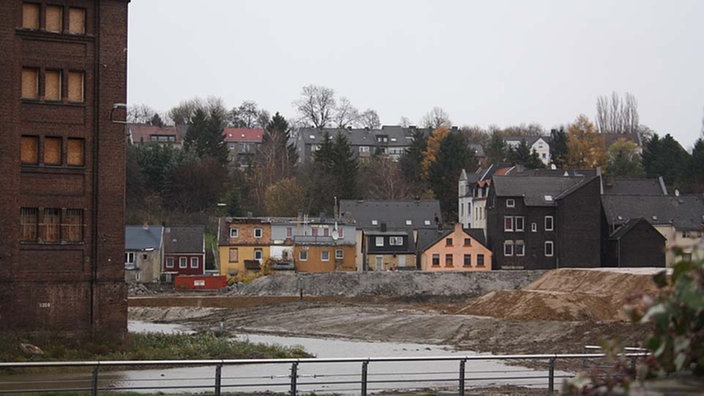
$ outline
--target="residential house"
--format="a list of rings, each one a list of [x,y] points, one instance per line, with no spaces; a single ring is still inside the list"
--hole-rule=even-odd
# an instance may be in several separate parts
[[[191,226],[187,227],[164,227],[164,258],[162,272],[169,274],[171,278],[176,275],[201,275],[205,274],[205,249],[204,226]]]
[[[125,281],[128,283],[155,283],[160,281],[162,262],[163,262],[164,234],[164,227],[144,224],[143,226],[133,225],[126,226],[124,232],[125,241],[124,254]]]
[[[161,127],[143,124],[129,124],[127,127],[127,135],[128,143],[132,145],[154,144],[165,145],[169,145],[178,148],[182,147],[182,137],[178,127],[174,126],[165,126]]]
[[[270,247],[272,243],[272,229],[270,219],[258,217],[225,217],[219,219],[218,236],[220,275],[231,277],[248,272],[258,272],[269,257]]]
[[[507,148],[517,148],[523,140],[525,142],[531,152],[536,151],[541,161],[547,166],[551,163],[549,137],[545,136],[523,136],[519,137],[509,137],[503,138]]]
[[[453,230],[436,231],[435,241],[427,247],[422,248],[421,269],[425,271],[486,271],[491,270],[492,252],[485,246],[483,229],[464,229],[460,223],[456,223]]]
[[[608,237],[607,252],[602,264],[607,267],[661,267],[665,265],[665,244],[666,238],[661,234],[646,220],[642,218],[631,219],[619,227]]]
[[[232,164],[242,167],[247,167],[252,164],[258,148],[261,145],[264,133],[264,130],[260,128],[224,128],[223,133],[225,142],[229,151],[229,158]]]
[[[486,236],[486,199],[493,174],[502,175],[509,173],[513,168],[510,164],[492,164],[485,168],[479,168],[474,172],[468,174],[463,168],[458,184],[459,200],[458,202],[459,214],[458,222],[465,228],[474,228],[483,229]]]
[[[438,229],[442,223],[439,201],[434,200],[383,201],[378,200],[341,200],[340,207],[343,219],[356,227],[356,267],[358,271],[398,269],[420,269],[419,231],[425,229]]]
[[[337,220],[325,218],[311,218],[305,217],[296,229],[293,237],[294,245],[293,256],[295,260],[295,267],[297,272],[323,272],[346,271],[355,271],[355,227],[347,224],[342,220]]]
[[[529,177],[523,176],[495,175],[490,186],[487,204],[487,225],[488,245],[493,253],[493,269],[550,269],[564,267],[599,267],[602,249],[601,230],[602,209],[600,203],[600,176],[539,176]]]

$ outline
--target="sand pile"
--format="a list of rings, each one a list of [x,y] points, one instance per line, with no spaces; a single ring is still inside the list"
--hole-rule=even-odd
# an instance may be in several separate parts
[[[652,294],[656,289],[651,277],[657,270],[628,272],[603,269],[559,269],[548,272],[533,282],[519,290],[509,291],[492,291],[474,300],[459,313],[520,320],[601,321],[628,320],[623,308],[632,297],[644,294]]]

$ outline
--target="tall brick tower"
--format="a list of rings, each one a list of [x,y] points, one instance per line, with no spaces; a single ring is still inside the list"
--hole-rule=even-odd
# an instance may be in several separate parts
[[[125,125],[113,122],[126,101],[127,21],[128,0],[2,0],[0,6],[0,187],[0,332],[24,333],[48,332],[53,334],[119,340],[125,337],[127,305],[124,272]]]

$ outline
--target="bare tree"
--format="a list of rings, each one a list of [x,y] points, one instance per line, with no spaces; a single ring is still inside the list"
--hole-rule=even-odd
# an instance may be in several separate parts
[[[451,127],[451,121],[448,113],[441,108],[436,106],[422,118],[421,124],[425,127],[435,129],[441,126]]]
[[[134,124],[149,124],[154,117],[154,115],[158,114],[156,111],[147,105],[143,104],[139,104],[137,105],[129,106],[127,113],[127,122]]]
[[[202,100],[198,98],[193,98],[186,100],[182,101],[176,106],[171,109],[168,114],[175,124],[176,125],[187,125],[197,109],[205,107]]]
[[[605,96],[598,97],[596,107],[597,107],[596,122],[599,132],[604,133],[622,133],[629,134],[638,132],[639,122],[639,118],[637,108],[637,102],[634,96],[627,92],[623,101],[616,92],[613,92],[610,99]]]
[[[232,109],[229,114],[229,122],[230,126],[240,128],[253,128],[258,127],[259,110],[257,104],[252,101],[244,101],[241,105]]]
[[[405,128],[406,128],[413,124],[412,123],[410,119],[408,117],[402,116],[400,120],[399,121],[399,125]]]
[[[378,129],[381,125],[379,117],[376,111],[372,109],[368,109],[359,115],[359,123],[362,127],[372,129]]]
[[[354,126],[358,123],[359,117],[359,112],[351,103],[346,97],[342,97],[339,102],[335,109],[333,116],[333,120],[338,128],[346,128],[349,126]]]
[[[336,108],[336,102],[333,89],[314,85],[303,86],[300,99],[294,102],[300,117],[301,122],[321,129],[326,127],[332,121]]]

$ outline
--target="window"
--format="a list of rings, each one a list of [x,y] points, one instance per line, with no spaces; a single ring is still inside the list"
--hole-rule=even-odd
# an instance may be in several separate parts
[[[453,246],[453,239],[451,238],[446,238],[445,241],[446,242],[446,246]]]
[[[40,5],[33,3],[23,3],[22,24],[22,28],[36,30],[40,29]]]
[[[513,231],[514,229],[514,221],[513,223],[514,218],[511,216],[505,216],[504,219],[504,231]]]
[[[504,246],[503,244],[504,252],[504,256],[513,256],[514,252],[514,245],[513,241],[504,241]]]
[[[46,5],[45,22],[45,31],[60,33],[63,27],[63,11],[61,6],[51,5]]]
[[[336,249],[335,254],[335,259],[340,260],[342,260],[344,257],[344,251],[341,249]]]
[[[440,255],[438,254],[432,254],[432,266],[437,267],[435,266],[439,266]]]
[[[307,250],[301,250],[299,253],[299,260],[302,261],[307,261],[308,257],[308,253]]]
[[[537,223],[533,222],[532,224],[531,222],[531,232],[537,232]]]
[[[229,251],[229,257],[228,261],[231,262],[238,262],[238,248],[230,248]]]
[[[45,100],[61,101],[61,70],[46,70],[44,74],[45,81],[44,84],[44,96]]]
[[[60,242],[61,211],[59,208],[45,208],[43,212],[43,218],[39,228],[41,240],[45,242]]]
[[[262,249],[254,249],[254,259],[260,261],[263,259],[263,253]]]
[[[369,151],[369,146],[360,146],[359,148],[359,152],[362,153],[368,153]]]
[[[238,238],[238,229],[236,228],[231,228],[230,231],[230,238]]]
[[[22,81],[21,92],[21,97],[29,99],[39,99],[39,70],[35,68],[23,68],[21,77]]]
[[[36,241],[38,238],[38,208],[21,208],[20,221],[20,241]]]
[[[484,267],[484,254],[478,254],[477,257],[477,262],[476,266],[479,267]]]
[[[339,238],[343,238],[344,236],[344,228],[339,228],[338,231],[338,236]]]
[[[292,227],[286,227],[286,238],[292,238],[293,234],[293,230]]]
[[[412,224],[412,220],[406,220],[405,223],[407,226],[411,226]]]
[[[506,207],[511,208],[515,207],[515,200],[513,199],[507,199],[506,202]]]
[[[384,237],[376,237],[375,240],[375,246],[379,247],[384,246]]]
[[[57,166],[62,164],[62,138],[58,137],[44,137],[43,163],[46,165],[53,165]]]
[[[554,250],[553,241],[545,241],[544,250],[545,256],[549,256],[547,257],[553,256]]]
[[[431,221],[429,220],[424,220],[424,225],[428,226],[431,225]]]
[[[34,165],[38,164],[39,160],[39,136],[21,136],[20,158],[22,164],[30,164]]]
[[[371,224],[374,225],[378,225],[378,220],[373,219],[372,221],[371,219]]]
[[[135,253],[133,252],[126,252],[125,255],[125,264],[134,264],[135,262]]]
[[[389,245],[392,246],[403,246],[403,237],[401,236],[392,236],[390,237],[389,238]]]
[[[185,257],[180,257],[179,260],[179,268],[183,269],[187,268],[187,258]]]
[[[516,216],[515,218],[514,216],[514,221],[515,231],[520,232],[524,231],[524,217],[522,216]]]
[[[318,228],[314,227],[312,229],[312,236],[318,236]]]
[[[448,267],[452,267],[453,265],[453,255],[451,254],[446,254],[445,257],[445,266]]]
[[[321,261],[329,261],[329,251],[325,250],[321,251]]]
[[[199,266],[199,261],[197,257],[191,257],[190,262],[190,267],[193,269],[197,269]]]
[[[468,267],[472,266],[471,265],[471,254],[464,254],[463,265],[463,266]]]
[[[383,256],[376,256],[375,258],[376,264],[375,268],[380,271],[384,269],[383,264]]]
[[[545,225],[545,231],[552,231],[553,229],[554,224],[553,223],[553,216],[545,216],[544,223],[545,221],[544,227]]]
[[[84,145],[85,147],[84,139],[76,138],[67,138],[67,155],[66,161],[68,166],[85,166],[85,160]]]
[[[83,209],[66,209],[66,214],[64,220],[63,230],[64,240],[67,242],[79,242],[83,241]]]
[[[471,238],[465,238],[464,241],[464,246],[471,246]]]
[[[174,268],[174,258],[172,257],[167,257],[166,260],[166,268]]]
[[[84,73],[76,71],[70,71],[68,74],[68,100],[72,102],[84,102]]]
[[[515,245],[514,251],[515,249],[515,255],[518,256],[524,256],[525,254],[525,250],[524,241],[520,240],[518,240],[519,241],[516,241],[514,247]]]
[[[75,34],[86,34],[86,10],[81,8],[69,8],[68,29],[68,33]]]

